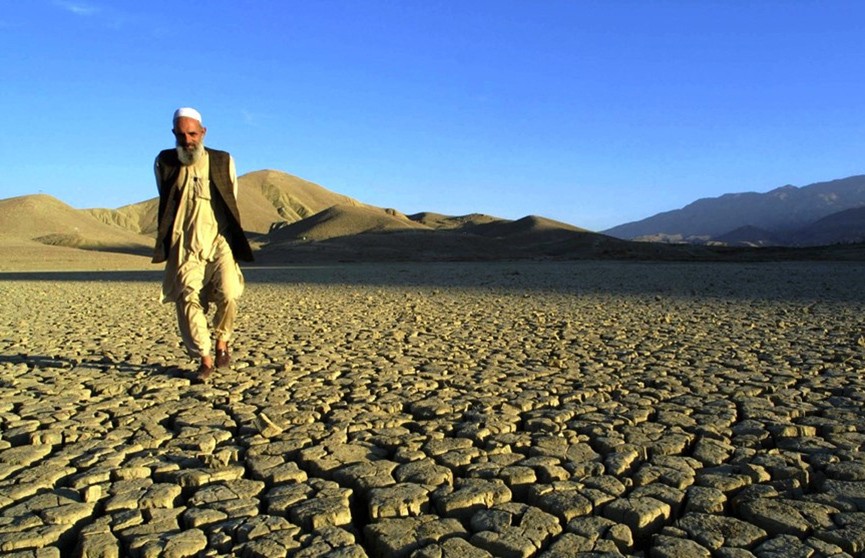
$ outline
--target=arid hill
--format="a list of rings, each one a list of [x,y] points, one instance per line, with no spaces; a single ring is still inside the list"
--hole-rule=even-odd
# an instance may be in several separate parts
[[[349,197],[332,192],[314,183],[286,173],[272,170],[260,170],[243,175],[238,178],[238,203],[245,230],[252,235],[266,235],[273,226],[296,222],[337,204],[359,206],[364,205]],[[104,222],[144,234],[155,234],[158,197],[146,201],[116,209],[91,209],[85,210]]]
[[[252,242],[258,263],[269,265],[330,261],[396,261],[538,259],[746,260],[815,258],[862,259],[862,245],[846,246],[842,249],[754,249],[723,246],[685,246],[622,240],[532,214],[515,221],[477,213],[455,217],[426,211],[408,216],[398,211],[368,205],[297,177],[274,170],[262,170],[239,177],[239,203],[244,227]],[[157,198],[115,209],[76,209],[48,195],[35,195],[0,200],[0,269],[70,269],[151,267],[150,258],[156,226]]]
[[[544,246],[586,235],[599,237],[594,244],[613,240],[567,224],[532,215],[515,221],[477,213],[461,216],[451,216],[430,212],[407,216],[397,210],[368,205],[287,173],[264,169],[239,177],[239,203],[244,226],[262,260],[277,263],[283,259],[292,261],[299,257],[310,259],[487,259],[544,257]],[[115,209],[89,209],[80,211],[68,208],[69,218],[86,216],[113,230],[152,237],[156,228],[157,198]],[[24,237],[46,239],[44,234],[30,231]],[[98,247],[91,243],[80,243],[80,247],[92,249]],[[74,245],[70,238],[65,245]]]
[[[86,211],[78,210],[48,195],[37,194],[0,200],[0,228],[5,236],[31,241],[35,241],[45,245],[62,246],[83,249],[125,253],[142,254],[152,250],[153,242],[151,237],[133,232],[126,228],[107,224]]]
[[[153,241],[151,237],[135,233],[123,228],[106,224],[85,211],[78,210],[48,195],[38,194],[0,200],[0,270],[130,269],[135,268],[146,268],[149,264]]]
[[[103,223],[123,228],[136,233],[147,235],[154,235],[156,231],[156,226],[158,206],[158,197],[142,202],[124,206],[117,209],[106,209],[98,208],[84,210]]]
[[[274,245],[284,241],[307,240],[325,240],[331,238],[353,236],[358,234],[417,229],[430,230],[427,226],[412,221],[403,215],[393,210],[386,210],[369,206],[343,205],[334,205],[309,217],[284,226],[275,227],[268,236],[268,245]]]

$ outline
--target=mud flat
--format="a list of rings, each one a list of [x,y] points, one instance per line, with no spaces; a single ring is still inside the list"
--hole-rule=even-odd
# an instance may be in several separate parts
[[[186,378],[193,368],[178,344],[172,308],[158,304],[159,272],[0,273],[0,552],[7,556],[482,557],[640,556],[644,557],[861,556],[865,553],[865,387],[863,377],[864,263],[667,264],[581,263],[352,264],[248,270],[232,370],[220,371],[209,385],[195,385]]]

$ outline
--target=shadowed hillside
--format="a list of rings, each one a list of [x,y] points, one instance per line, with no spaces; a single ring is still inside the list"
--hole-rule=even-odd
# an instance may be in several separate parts
[[[568,224],[537,216],[527,216],[514,221],[499,220],[477,225],[468,230],[474,233],[484,236],[499,238],[507,238],[513,241],[530,242],[548,242],[572,238],[575,233],[585,233],[589,231]]]
[[[839,243],[853,243],[865,241],[865,207],[860,207],[839,212],[823,218],[791,234],[791,243],[804,246],[815,246]]]
[[[439,230],[458,229],[470,230],[474,227],[500,221],[500,219],[492,216],[477,213],[461,216],[449,216],[437,213],[429,212],[423,212],[407,216],[409,219],[424,225],[430,228]]]
[[[733,246],[749,246],[753,247],[768,246],[777,246],[785,244],[785,240],[780,236],[769,231],[753,226],[744,226],[727,233],[714,238],[712,242],[724,245]]]
[[[305,240],[325,240],[330,238],[350,236],[367,233],[415,229],[428,229],[428,227],[410,220],[398,212],[367,206],[343,205],[335,205],[297,222],[277,227],[267,236],[271,245],[284,241]]]

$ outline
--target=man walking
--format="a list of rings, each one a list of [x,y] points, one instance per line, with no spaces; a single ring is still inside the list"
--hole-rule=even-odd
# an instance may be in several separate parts
[[[159,196],[158,227],[153,263],[166,262],[161,301],[175,304],[181,337],[190,356],[201,361],[194,379],[204,382],[211,376],[215,369],[230,365],[230,345],[237,311],[237,301],[243,292],[244,281],[237,261],[253,261],[252,251],[242,229],[237,202],[237,182],[234,160],[229,153],[204,147],[205,129],[199,112],[191,108],[180,108],[174,113],[172,131],[176,140],[176,148],[161,151],[157,156],[154,167]],[[210,302],[215,304],[214,326],[216,342],[215,359],[206,314]]]

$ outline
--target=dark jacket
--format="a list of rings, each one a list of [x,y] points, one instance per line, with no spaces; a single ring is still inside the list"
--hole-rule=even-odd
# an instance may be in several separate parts
[[[235,259],[241,261],[254,261],[252,251],[241,226],[240,214],[234,194],[229,169],[230,156],[227,152],[205,148],[209,155],[209,172],[211,188],[219,194],[211,198],[222,207],[213,209],[226,216],[228,221],[225,235]],[[172,233],[180,199],[180,191],[178,181],[181,166],[176,149],[167,149],[159,153],[156,164],[157,183],[159,190],[158,224],[155,248],[152,263],[160,263],[166,261],[171,247]]]

